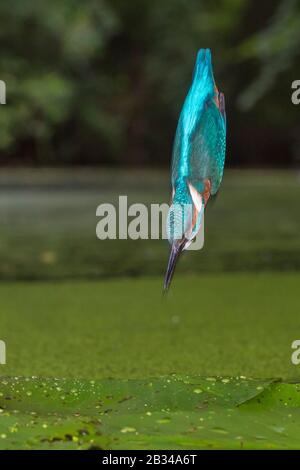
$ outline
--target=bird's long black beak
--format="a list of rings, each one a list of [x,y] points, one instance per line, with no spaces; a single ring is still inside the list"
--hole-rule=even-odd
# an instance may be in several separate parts
[[[184,244],[180,243],[173,243],[171,247],[166,273],[164,281],[164,292],[165,294],[168,290],[170,286],[177,262],[181,253],[183,249]]]

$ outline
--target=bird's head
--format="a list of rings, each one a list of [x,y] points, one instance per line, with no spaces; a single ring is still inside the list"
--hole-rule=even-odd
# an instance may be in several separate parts
[[[170,251],[167,269],[164,282],[164,291],[168,290],[173,276],[176,264],[182,251],[188,248],[197,234],[200,228],[204,207],[204,201],[202,193],[202,184],[198,184],[197,188],[189,181],[182,181],[174,186],[171,204],[167,218],[166,229],[168,240],[170,244]]]

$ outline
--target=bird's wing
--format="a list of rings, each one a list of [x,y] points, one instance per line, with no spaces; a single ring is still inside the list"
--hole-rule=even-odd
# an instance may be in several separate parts
[[[173,149],[172,170],[172,180],[173,186],[178,177],[188,177],[190,170],[190,149],[192,141],[201,119],[205,111],[206,102],[210,99],[212,100],[215,94],[215,89],[211,59],[211,53],[209,49],[200,49],[198,53],[194,70],[192,83],[183,105],[180,115],[175,137]]]
[[[179,176],[179,172],[181,167],[180,162],[181,156],[182,142],[184,138],[183,130],[182,121],[180,118],[179,120],[176,131],[173,147],[172,159],[171,178],[172,184],[174,188],[175,182]]]
[[[224,94],[218,93],[214,99],[208,99],[205,104],[201,116],[190,140],[189,158],[190,164],[190,179],[193,185],[197,188],[197,182],[203,183],[208,178],[211,182],[211,194],[214,195],[218,190],[222,179],[225,160],[226,127],[225,106]]]
[[[172,170],[172,183],[174,187],[178,178],[187,178],[199,192],[203,192],[205,180],[209,179],[211,183],[211,194],[214,195],[217,191],[221,182],[224,168],[225,152],[226,121],[225,112],[225,103],[223,94],[218,92],[213,76],[210,51],[201,49],[198,54],[191,87],[185,100],[180,116],[176,132],[173,149]]]

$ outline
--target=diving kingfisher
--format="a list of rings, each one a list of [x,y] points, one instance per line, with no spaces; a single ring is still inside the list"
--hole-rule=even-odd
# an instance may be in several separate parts
[[[210,196],[214,196],[219,189],[223,175],[225,159],[226,137],[226,126],[225,101],[223,93],[219,92],[214,80],[210,49],[200,49],[197,56],[192,82],[181,111],[174,140],[171,171],[172,197],[167,219],[166,230],[170,246],[170,254],[164,282],[164,292],[169,288],[177,261],[182,251],[186,249],[192,242],[200,229],[203,218],[203,213]]]

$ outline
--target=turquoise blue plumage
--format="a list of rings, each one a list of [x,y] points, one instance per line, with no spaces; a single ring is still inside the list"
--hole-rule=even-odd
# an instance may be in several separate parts
[[[210,196],[216,194],[219,189],[223,175],[225,159],[226,137],[226,123],[224,95],[218,91],[213,74],[210,49],[202,49],[198,52],[194,70],[192,83],[184,102],[179,119],[174,142],[171,173],[172,195],[171,205],[167,220],[167,233],[171,248],[168,266],[165,279],[164,288],[168,289],[178,257],[182,251],[188,247],[195,237],[201,226],[205,206]]]

